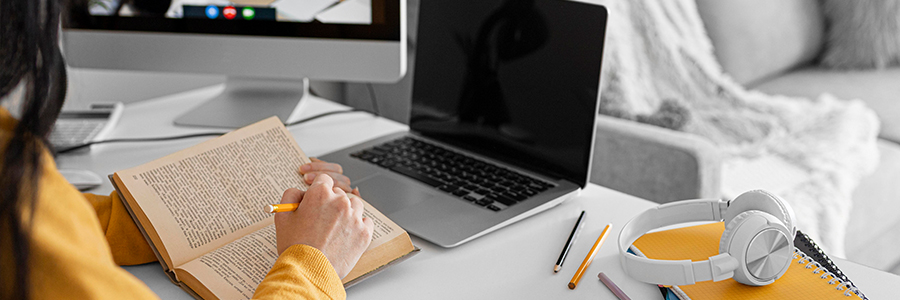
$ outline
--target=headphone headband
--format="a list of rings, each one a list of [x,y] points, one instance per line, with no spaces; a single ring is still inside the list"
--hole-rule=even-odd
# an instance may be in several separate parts
[[[697,281],[720,280],[730,278],[737,267],[737,261],[726,254],[721,254],[711,257],[707,260],[696,262],[689,260],[660,260],[641,257],[627,252],[628,248],[640,237],[651,230],[671,225],[689,222],[704,221],[722,221],[730,202],[719,200],[700,199],[668,203],[648,210],[636,216],[624,226],[618,238],[618,245],[622,264],[625,271],[629,276],[642,281],[668,285],[680,285],[693,284]]]

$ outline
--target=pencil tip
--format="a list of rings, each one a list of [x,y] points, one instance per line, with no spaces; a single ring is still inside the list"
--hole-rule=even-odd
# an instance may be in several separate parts
[[[266,207],[266,211],[269,213],[273,213],[275,209],[276,208],[272,205],[267,205]]]
[[[558,271],[562,268],[558,265],[555,265],[554,268],[554,273],[558,273]]]

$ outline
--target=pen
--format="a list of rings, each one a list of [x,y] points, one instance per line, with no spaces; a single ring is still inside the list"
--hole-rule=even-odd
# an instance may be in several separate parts
[[[607,236],[613,224],[609,223],[602,232],[593,246],[576,272],[572,279],[568,284],[569,289],[575,289],[577,285],[585,271],[592,261],[596,253],[597,252]]]
[[[599,279],[607,286],[607,288],[621,300],[631,300],[613,281],[602,272],[601,271],[598,275]]]
[[[567,254],[570,249],[573,242],[575,236],[579,229],[585,215],[585,211],[582,211],[578,219],[577,219],[576,223],[571,232],[554,267],[554,273],[557,273],[561,268]]]

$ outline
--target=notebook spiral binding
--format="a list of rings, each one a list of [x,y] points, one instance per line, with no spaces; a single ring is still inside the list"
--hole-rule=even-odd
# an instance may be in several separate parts
[[[805,269],[813,269],[812,274],[821,274],[820,278],[824,280],[829,279],[828,284],[835,285],[835,290],[844,291],[844,295],[849,297],[855,295],[861,299],[868,300],[868,299],[845,275],[841,274],[839,276],[834,274],[830,270],[801,251],[795,248],[793,258],[797,259],[796,263],[801,264],[805,264]]]

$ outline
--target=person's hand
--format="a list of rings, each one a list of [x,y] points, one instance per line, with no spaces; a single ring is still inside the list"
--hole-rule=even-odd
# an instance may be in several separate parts
[[[292,245],[303,244],[317,248],[326,256],[341,278],[345,277],[357,262],[370,243],[374,227],[373,220],[363,217],[364,205],[357,191],[352,195],[335,186],[335,182],[331,176],[317,176],[305,193],[295,188],[285,190],[281,203],[300,203],[296,211],[277,213],[275,219],[277,246],[279,255]]]
[[[342,168],[339,164],[326,162],[320,160],[316,158],[309,158],[313,162],[300,166],[299,173],[303,175],[304,181],[308,184],[312,184],[316,177],[323,174],[331,176],[334,181],[334,185],[342,189],[346,192],[351,192],[352,190],[350,186],[351,182],[349,178],[342,174]]]

